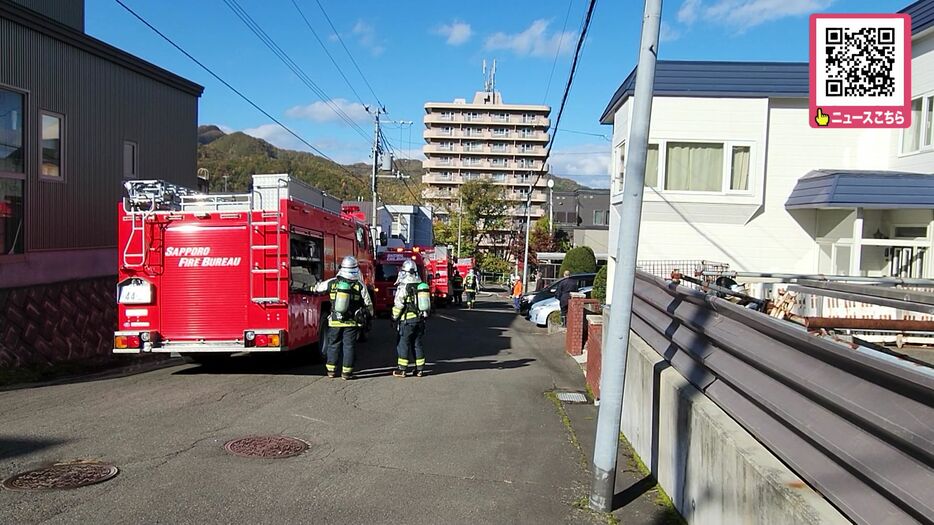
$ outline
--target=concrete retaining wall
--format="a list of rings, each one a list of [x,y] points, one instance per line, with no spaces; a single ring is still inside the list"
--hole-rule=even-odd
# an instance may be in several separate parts
[[[817,493],[809,487],[713,402],[689,383],[645,342],[633,333],[628,357],[621,430],[689,524],[736,524],[781,525],[846,524],[850,522]]]

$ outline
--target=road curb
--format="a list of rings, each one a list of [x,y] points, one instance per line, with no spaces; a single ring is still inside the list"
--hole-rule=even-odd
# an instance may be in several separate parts
[[[187,363],[183,357],[168,357],[163,359],[157,359],[141,363],[136,363],[91,373],[71,375],[45,381],[29,383],[24,383],[0,386],[0,392],[37,388],[73,383],[119,378],[158,370]]]

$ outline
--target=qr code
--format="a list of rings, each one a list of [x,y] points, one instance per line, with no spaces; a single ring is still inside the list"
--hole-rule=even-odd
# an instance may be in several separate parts
[[[896,94],[897,81],[895,73],[896,57],[896,30],[891,27],[864,27],[858,28],[836,27],[826,27],[825,32],[825,96],[830,97],[892,97]]]

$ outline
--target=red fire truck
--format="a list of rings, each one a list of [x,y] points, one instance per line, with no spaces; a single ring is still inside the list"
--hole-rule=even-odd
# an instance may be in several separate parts
[[[398,274],[404,261],[410,259],[414,261],[422,280],[427,282],[427,277],[425,261],[419,247],[395,247],[380,251],[377,255],[375,267],[375,281],[374,308],[377,315],[389,314],[392,308],[396,289],[395,285]]]
[[[118,327],[114,340],[114,353],[177,352],[202,360],[238,352],[280,352],[322,342],[330,304],[328,294],[312,294],[314,283],[334,276],[344,255],[353,255],[358,259],[364,283],[372,290],[374,271],[371,241],[366,225],[341,214],[341,201],[284,174],[254,176],[251,194],[204,195],[161,181],[127,181],[127,195],[119,207]]]
[[[449,279],[453,272],[454,265],[453,256],[447,247],[439,245],[429,250],[422,250],[427,259],[426,266],[429,276],[430,290],[434,301],[439,304],[447,304],[452,300],[453,290],[453,286]]]

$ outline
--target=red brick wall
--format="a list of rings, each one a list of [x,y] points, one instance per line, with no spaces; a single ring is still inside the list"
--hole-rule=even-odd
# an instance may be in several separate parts
[[[116,326],[115,277],[107,277],[17,288],[0,289],[0,369],[44,365],[111,355],[113,335]]]
[[[586,382],[596,399],[600,399],[600,378],[602,367],[602,337],[603,325],[601,321],[600,323],[587,323],[588,329],[588,334],[586,346],[587,350],[586,375]]]
[[[585,315],[584,304],[599,304],[598,300],[572,296],[569,301],[568,306],[566,341],[566,351],[569,355],[576,356],[582,354],[586,338]]]

